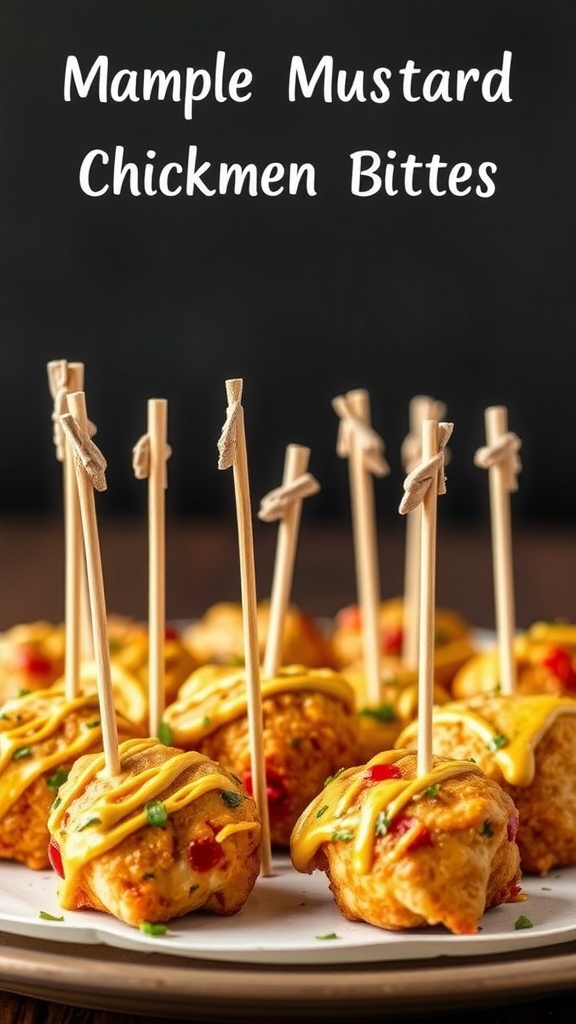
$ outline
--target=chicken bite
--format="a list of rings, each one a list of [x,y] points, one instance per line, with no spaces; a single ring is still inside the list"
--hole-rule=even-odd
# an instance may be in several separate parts
[[[203,755],[166,746],[156,739],[128,740],[119,745],[120,775],[112,777],[106,773],[103,755],[86,755],[76,762],[49,817],[51,863],[61,877],[57,896],[63,909],[93,909],[109,913],[132,926],[163,922],[198,909],[225,916],[239,912],[253,889],[260,867],[260,825],[254,800],[246,794],[237,778]]]
[[[344,917],[393,931],[440,924],[455,934],[475,934],[483,914],[496,905],[521,899],[519,853],[515,839],[519,815],[510,796],[470,762],[435,756],[429,773],[417,778],[417,756],[409,750],[383,752],[362,766],[352,768],[331,779],[298,819],[292,834],[291,855],[295,869],[308,874],[317,869],[325,872],[335,901]]]

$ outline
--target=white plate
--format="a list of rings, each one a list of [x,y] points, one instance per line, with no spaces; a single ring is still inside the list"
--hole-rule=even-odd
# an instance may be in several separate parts
[[[392,932],[344,919],[335,906],[324,875],[320,871],[308,876],[295,872],[287,857],[274,859],[273,875],[259,878],[243,910],[229,918],[196,913],[170,923],[167,935],[152,937],[99,912],[65,912],[59,907],[56,894],[57,878],[52,872],[34,872],[19,864],[0,865],[0,931],[48,942],[99,943],[121,949],[239,963],[266,964],[353,964],[457,956],[470,957],[514,952],[576,940],[576,868],[562,868],[546,878],[526,876],[521,883],[528,898],[522,903],[502,905],[484,915],[479,933],[473,936],[454,936],[441,927]],[[516,930],[515,923],[522,914],[530,920],[533,927]],[[56,922],[40,918],[40,911],[63,919]]]

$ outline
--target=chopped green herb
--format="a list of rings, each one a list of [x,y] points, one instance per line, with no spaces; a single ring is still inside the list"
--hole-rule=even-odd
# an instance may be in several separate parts
[[[90,722],[86,723],[86,727],[89,729],[95,729],[101,726],[101,719],[97,719]]]
[[[208,727],[210,723],[210,716],[206,715],[202,717],[202,723],[201,723],[204,728]]]
[[[68,779],[69,770],[59,766],[54,773],[46,778],[46,785],[51,789],[56,790]]]
[[[56,922],[60,922],[64,921],[64,916],[55,916],[45,911],[41,910],[39,913],[39,918],[43,920]]]
[[[316,815],[316,819],[322,817],[324,813],[328,810],[328,805],[324,805],[317,811]]]
[[[509,741],[508,737],[503,734],[495,734],[492,738],[489,749],[493,751],[497,751],[507,745],[508,745]]]
[[[387,702],[384,702],[375,707],[370,707],[362,708],[359,713],[361,716],[371,718],[381,722],[392,722],[397,720],[397,715],[393,706],[393,705]]]
[[[517,930],[525,929],[533,927],[533,922],[529,918],[522,914],[515,922],[514,927]]]
[[[481,836],[489,838],[493,836],[494,832],[492,824],[490,820],[486,819],[483,824],[481,831]]]
[[[335,830],[331,835],[331,839],[334,841],[338,841],[338,840],[347,842],[354,839],[354,832],[351,830],[347,830],[339,831]]]
[[[341,767],[336,773],[327,777],[324,782],[323,787],[324,788],[330,783],[338,777],[345,769],[344,767]]]
[[[221,796],[225,803],[226,803],[231,807],[236,807],[240,805],[245,799],[243,795],[239,793],[232,791],[222,791]]]
[[[62,802],[60,797],[56,797],[53,802],[51,806],[51,810],[55,810],[61,803]]]
[[[165,924],[159,923],[144,922],[139,925],[139,930],[145,934],[155,936],[167,934],[167,927]]]
[[[27,696],[30,692],[31,691],[25,688],[20,688],[18,691],[17,695],[18,697],[22,697]]]
[[[425,791],[425,796],[429,798],[434,798],[437,796],[440,789],[440,783],[435,783],[427,788]]]
[[[386,810],[385,810],[378,813],[375,823],[375,831],[376,835],[384,835],[387,833],[389,825],[389,820],[388,815]]]
[[[330,932],[328,933],[320,934],[315,936],[316,939],[320,941],[333,940],[340,938],[335,932]]]
[[[23,747],[16,750],[13,755],[13,760],[18,761],[32,756],[32,750],[29,746],[27,747]]]
[[[76,830],[80,832],[93,825],[101,823],[101,819],[97,816],[93,816],[85,821],[85,822]]]
[[[160,801],[150,801],[146,803],[144,808],[146,813],[148,824],[152,826],[161,828],[166,825],[168,818],[168,814],[164,804]]]
[[[170,725],[164,721],[160,721],[158,728],[157,737],[160,741],[162,743],[167,746],[172,746],[172,731]]]

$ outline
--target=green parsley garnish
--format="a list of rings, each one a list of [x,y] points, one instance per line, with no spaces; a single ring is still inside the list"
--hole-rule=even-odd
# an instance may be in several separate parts
[[[239,793],[232,791],[222,791],[221,796],[225,803],[226,803],[231,807],[236,807],[240,805],[245,799],[243,795]]]
[[[342,766],[336,773],[327,777],[324,782],[323,787],[324,788],[330,783],[338,777],[346,769]]]
[[[533,927],[533,922],[529,918],[522,914],[514,923],[514,928],[517,930],[525,929]]]
[[[101,824],[101,819],[97,816],[93,816],[85,821],[76,831],[82,831],[91,826],[97,824]]]
[[[387,702],[384,702],[375,707],[370,707],[362,708],[359,713],[361,716],[371,718],[380,722],[392,722],[397,720],[397,716],[393,705]]]
[[[13,760],[18,761],[32,756],[32,750],[30,746],[26,747],[23,747],[16,750],[13,755]]]
[[[509,740],[507,736],[503,734],[496,734],[492,737],[489,749],[494,752],[509,744]]]
[[[440,783],[435,783],[427,788],[424,795],[429,798],[434,798],[437,796],[440,789]]]
[[[317,812],[316,814],[316,818],[321,818],[324,814],[328,809],[328,805],[323,805]]]
[[[206,715],[202,717],[202,723],[201,723],[204,728],[208,727],[210,723],[210,716]]]
[[[164,804],[160,801],[150,801],[146,803],[144,808],[146,813],[148,824],[154,827],[158,827],[163,828],[166,824],[169,817]]]
[[[316,940],[322,941],[338,939],[340,937],[334,932],[327,933],[321,934],[315,936]]]
[[[64,916],[55,916],[45,911],[41,910],[39,913],[39,918],[43,920],[56,922],[60,922],[64,921]]]
[[[339,831],[335,830],[330,837],[334,841],[338,841],[338,840],[347,842],[354,839],[354,832],[351,830],[347,830]]]
[[[144,922],[139,925],[139,929],[142,933],[154,936],[163,935],[167,934],[167,927],[165,924],[159,923]]]
[[[69,771],[61,766],[59,766],[54,773],[46,778],[46,785],[51,789],[57,790],[68,778]]]
[[[97,719],[86,723],[86,727],[89,729],[93,729],[97,728],[101,726],[101,719]]]
[[[172,731],[170,725],[164,721],[160,721],[158,728],[157,737],[161,743],[167,746],[172,746]]]
[[[386,810],[385,810],[378,813],[375,823],[375,835],[384,835],[387,833],[389,825],[389,820],[388,815]]]

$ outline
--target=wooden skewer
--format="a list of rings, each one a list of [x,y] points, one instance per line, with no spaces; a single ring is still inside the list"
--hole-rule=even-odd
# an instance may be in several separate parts
[[[380,602],[379,563],[373,477],[372,472],[377,471],[380,476],[387,475],[389,468],[383,459],[371,469],[367,467],[364,447],[359,429],[350,428],[349,433],[349,474],[358,600],[361,614],[364,661],[364,671],[367,703],[375,706],[380,703],[380,661],[381,653],[379,616]],[[365,427],[370,427],[370,402],[368,392],[364,389],[357,389],[346,393],[345,401],[355,421]]]
[[[97,673],[97,682],[101,719],[106,772],[112,776],[118,775],[120,771],[118,744],[118,733],[111,677],[106,608],[98,530],[93,489],[96,485],[78,455],[82,453],[86,454],[88,463],[94,465],[96,454],[101,458],[101,454],[89,440],[85,398],[83,391],[68,394],[69,413],[62,416],[61,421],[68,437],[75,443],[76,449],[75,467],[81,517],[92,624],[92,634]],[[100,469],[98,487],[101,491],[106,485]]]
[[[149,730],[151,736],[157,736],[164,710],[165,698],[165,634],[166,630],[165,607],[165,508],[167,429],[167,402],[163,399],[150,399],[148,403],[148,429],[150,452],[150,465],[148,479],[148,510],[149,578],[148,612],[149,642]]]
[[[425,420],[422,426],[422,463],[407,476],[404,486],[406,492],[400,506],[400,512],[406,514],[422,503],[421,544],[420,560],[421,564],[419,622],[418,705],[417,772],[419,776],[426,775],[432,766],[432,717],[434,698],[434,631],[435,609],[437,496],[444,491],[443,458],[439,458],[452,431],[452,424],[442,423],[432,420]]]
[[[249,480],[243,410],[241,403],[243,384],[242,379],[230,379],[225,382],[228,405],[226,423],[218,446],[220,451],[219,468],[224,469],[232,465],[233,471],[238,533],[243,623],[243,636],[247,693],[247,703],[253,789],[261,826],[261,873],[267,877],[272,874],[269,820],[263,740],[263,720],[260,684],[260,662],[257,620],[257,602]]]
[[[420,505],[407,514],[406,525],[403,612],[403,634],[402,657],[404,662],[409,668],[416,669],[418,664],[419,632],[420,569],[421,531],[422,509]],[[439,419],[445,413],[443,404],[426,395],[417,395],[410,400],[409,417],[410,427],[404,469],[407,474],[417,465],[421,457],[422,424],[427,419]]]
[[[70,701],[79,693],[80,666],[83,650],[83,632],[86,626],[85,618],[88,611],[86,597],[86,577],[82,538],[82,531],[74,457],[67,439],[64,446],[64,461],[63,465],[64,485],[65,576],[65,696]],[[84,385],[84,367],[82,363],[68,363],[67,387],[70,392],[81,391]]]
[[[516,689],[516,663],[514,653],[515,616],[514,585],[509,487],[505,481],[509,465],[506,460],[494,460],[488,469],[491,521],[496,626],[499,658],[501,693],[512,694]],[[505,406],[492,406],[485,409],[485,423],[488,448],[495,445],[508,433],[508,416]]]
[[[290,599],[302,503],[302,497],[290,501],[284,511],[270,516],[270,518],[280,518],[271,592],[268,628],[263,666],[263,675],[268,678],[273,678],[277,673],[281,663],[282,645],[286,614]],[[282,487],[287,488],[306,473],[311,449],[292,443],[286,450]],[[319,489],[314,478],[310,477],[309,494]],[[264,498],[259,516],[266,519]]]

